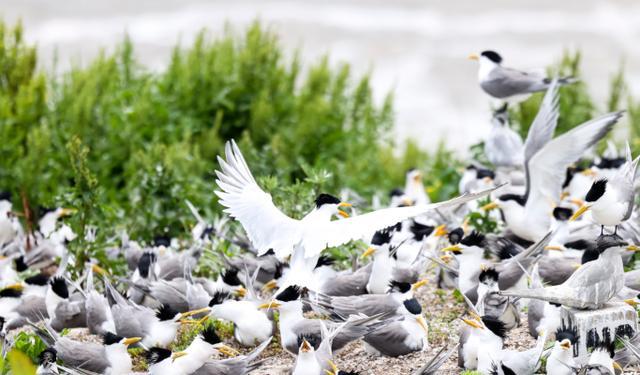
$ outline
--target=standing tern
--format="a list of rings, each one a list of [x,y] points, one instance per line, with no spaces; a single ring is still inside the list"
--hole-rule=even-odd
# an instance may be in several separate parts
[[[260,188],[251,173],[236,143],[232,140],[225,145],[226,160],[217,157],[222,171],[216,171],[219,190],[215,192],[220,198],[220,204],[226,207],[224,211],[236,219],[242,224],[258,253],[262,254],[273,248],[277,257],[283,258],[290,254],[297,246],[303,250],[306,258],[317,257],[323,249],[343,244],[352,240],[371,238],[375,231],[383,229],[409,218],[423,214],[438,208],[454,206],[485,196],[499,187],[476,193],[464,195],[447,201],[433,204],[382,209],[355,217],[331,222],[333,215],[349,216],[338,208],[350,206],[330,195],[323,194],[318,197],[315,208],[301,220],[296,220],[285,215],[273,204],[271,196]]]
[[[629,246],[616,235],[606,235],[598,238],[598,250],[600,254],[598,259],[584,264],[562,284],[549,287],[524,290],[516,290],[511,292],[503,291],[499,293],[508,296],[516,296],[524,298],[533,298],[580,309],[597,309],[610,300],[624,288],[624,270],[620,253]]]
[[[601,235],[604,230],[604,226],[615,226],[614,234],[616,234],[618,225],[630,218],[635,204],[635,194],[634,183],[637,173],[638,164],[640,160],[640,156],[633,161],[629,145],[627,143],[627,154],[626,163],[609,179],[599,179],[594,182],[585,197],[586,204],[581,207],[570,219],[574,220],[579,217],[588,210],[591,210],[593,220],[602,226]]]
[[[480,86],[486,93],[495,98],[500,99],[508,99],[516,97],[526,97],[531,93],[548,90],[552,82],[552,79],[530,72],[526,72],[502,66],[503,58],[496,51],[486,50],[478,54],[470,54],[469,59],[479,61],[478,79]],[[559,85],[569,84],[575,82],[574,78],[568,77],[558,79]]]
[[[509,126],[509,118],[506,105],[494,112],[492,120],[492,127],[488,137],[485,141],[484,151],[487,158],[493,165],[499,168],[504,167],[509,168],[522,166],[523,160],[523,141],[521,136]]]
[[[557,85],[552,84],[545,96],[528,134],[524,150],[524,167],[526,178],[526,189],[524,195],[514,194],[502,194],[496,203],[485,206],[485,208],[498,207],[502,210],[507,227],[518,237],[534,242],[538,240],[551,228],[551,211],[561,198],[562,186],[567,167],[579,159],[590,148],[607,135],[622,115],[622,112],[613,112],[584,123],[557,137],[552,139],[559,115]]]

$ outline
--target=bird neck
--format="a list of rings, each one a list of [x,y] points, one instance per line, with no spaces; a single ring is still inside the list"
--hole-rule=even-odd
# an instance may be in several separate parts
[[[478,73],[478,78],[480,81],[484,81],[491,73],[494,69],[496,69],[499,65],[487,59],[482,58],[481,60],[480,58]]]
[[[330,221],[335,212],[332,206],[328,205],[323,205],[320,207],[314,209],[305,216],[302,220],[306,222],[315,223],[322,223]]]
[[[280,322],[283,324],[287,324],[287,322],[296,322],[300,320],[304,319],[302,302],[299,300],[294,301],[283,302],[279,309],[280,313]]]
[[[105,353],[108,361],[110,365],[110,369],[109,373],[113,375],[122,374],[127,374],[131,373],[132,367],[132,362],[130,357],[127,351],[127,347],[122,344],[113,344],[105,347]]]

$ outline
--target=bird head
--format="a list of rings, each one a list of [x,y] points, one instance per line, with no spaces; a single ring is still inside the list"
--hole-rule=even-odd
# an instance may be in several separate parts
[[[127,347],[134,344],[142,340],[142,337],[134,337],[126,338],[115,334],[110,332],[106,332],[103,337],[103,345],[108,346],[118,344],[125,345],[123,346]]]
[[[425,333],[425,335],[428,335],[428,326],[422,314],[422,308],[417,299],[411,298],[403,301],[404,314],[410,319],[414,319],[417,323],[422,329]]]
[[[38,358],[38,362],[40,366],[47,367],[50,365],[55,364],[57,360],[57,350],[52,347],[44,349],[39,355]]]
[[[324,210],[329,212],[333,215],[338,215],[344,218],[349,218],[349,214],[346,212],[339,209],[353,206],[349,203],[343,202],[336,197],[329,194],[322,193],[315,199],[316,210]]]
[[[497,52],[490,50],[485,50],[479,54],[473,53],[468,56],[468,59],[477,61],[481,64],[485,64],[488,63],[496,65],[500,65],[503,59]]]
[[[607,187],[607,179],[600,179],[593,182],[591,187],[587,193],[585,197],[585,203],[571,216],[570,221],[574,221],[584,214],[587,211],[605,194]]]

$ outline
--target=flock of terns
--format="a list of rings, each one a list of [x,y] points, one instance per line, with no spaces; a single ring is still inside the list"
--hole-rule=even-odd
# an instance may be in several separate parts
[[[459,289],[468,304],[457,345],[440,350],[413,374],[434,374],[457,349],[459,367],[487,374],[535,374],[544,357],[548,374],[614,374],[619,368],[640,362],[640,340],[631,331],[623,338],[624,349],[615,349],[616,334],[598,336],[587,363],[576,363],[572,348],[580,338],[572,321],[561,320],[561,308],[599,309],[610,301],[624,301],[634,306],[640,301],[640,271],[625,271],[640,240],[635,203],[635,181],[638,158],[633,159],[628,145],[621,154],[613,145],[601,156],[594,153],[594,146],[610,132],[624,113],[615,112],[602,115],[554,138],[559,112],[558,87],[575,81],[570,78],[549,78],[504,67],[500,55],[490,50],[470,57],[479,61],[480,88],[493,97],[506,101],[540,91],[547,91],[525,141],[510,128],[506,106],[494,112],[491,130],[485,142],[485,154],[492,167],[472,162],[463,173],[459,187],[462,196],[438,203],[429,202],[420,170],[408,170],[405,187],[391,191],[389,207],[356,216],[357,208],[334,196],[320,193],[311,211],[301,219],[293,219],[279,210],[256,182],[236,142],[229,141],[219,162],[215,191],[226,214],[240,223],[245,232],[230,239],[224,228],[207,223],[187,201],[197,221],[188,244],[159,236],[150,247],[125,238],[109,255],[127,260],[129,275],[115,276],[92,259],[85,266],[83,276],[72,280],[66,266],[77,262],[66,247],[76,236],[63,219],[74,211],[61,208],[44,212],[35,231],[26,233],[12,207],[11,193],[0,193],[0,321],[4,355],[11,347],[13,334],[18,329],[33,329],[48,346],[39,357],[38,374],[129,374],[134,370],[128,347],[143,348],[150,374],[246,374],[261,366],[260,356],[277,334],[279,346],[296,358],[292,375],[353,375],[338,368],[332,356],[353,341],[361,341],[367,354],[394,357],[429,349],[429,325],[415,291],[433,278],[439,288]],[[224,257],[225,268],[215,280],[192,275],[204,251],[223,239],[247,250],[231,258]],[[338,270],[325,249],[353,241],[364,241],[368,246],[351,270]],[[503,342],[526,314],[530,334],[537,338],[535,346],[525,351],[505,350]],[[466,218],[470,211],[483,211],[500,225],[501,233],[482,233],[471,228]],[[244,356],[223,343],[210,320],[232,322],[235,342],[252,350]],[[183,351],[171,351],[182,325],[204,326]],[[61,333],[66,329],[84,327],[102,339],[102,343],[77,341]]]

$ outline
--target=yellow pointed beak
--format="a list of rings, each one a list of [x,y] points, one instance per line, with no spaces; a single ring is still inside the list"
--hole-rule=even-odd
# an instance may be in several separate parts
[[[565,350],[569,350],[571,347],[571,343],[568,339],[564,339],[560,344],[560,347]]]
[[[93,272],[98,273],[102,275],[107,275],[108,273],[106,270],[96,264],[93,264],[92,267]]]
[[[428,336],[429,330],[428,331],[428,326],[423,316],[421,315],[416,317],[416,320],[421,327],[425,333],[426,336]]]
[[[404,206],[413,206],[414,204],[414,203],[411,199],[407,198],[403,198],[401,202]]]
[[[179,358],[187,355],[188,353],[183,351],[181,352],[174,352],[172,355],[172,360],[174,360],[174,361]]]
[[[258,308],[261,309],[276,309],[280,307],[281,305],[281,304],[274,300],[273,301],[259,305]]]
[[[434,232],[434,236],[439,237],[447,235],[448,233],[445,223],[441,225],[437,226]]]
[[[640,251],[640,247],[639,247],[635,245],[630,245],[628,246],[627,246],[626,250],[631,251],[635,251],[633,252]]]
[[[77,211],[76,209],[70,208],[62,208],[60,212],[60,217],[70,216],[76,213]]]
[[[547,247],[546,245],[544,249],[547,250],[560,251],[565,250],[560,246],[552,245],[548,245]]]
[[[624,373],[624,371],[620,364],[618,362],[614,361],[613,362],[612,364],[614,369],[616,369],[621,372]]]
[[[338,209],[338,214],[344,218],[349,218],[350,216],[347,212],[339,210]]]
[[[634,299],[626,299],[623,301],[633,307],[635,307],[640,303]]]
[[[581,173],[586,176],[596,176],[596,172],[593,169],[590,168],[583,170]]]
[[[277,281],[274,279],[273,279],[264,284],[265,285],[261,288],[266,291],[270,291],[276,288],[277,286]]]
[[[340,208],[349,207],[352,207],[352,204],[346,202],[342,202],[338,204],[339,209]],[[350,216],[347,212],[340,210],[338,210],[338,214],[344,218],[349,218]]]
[[[184,318],[188,317],[202,313],[205,313],[210,311],[210,307],[207,307],[203,308],[186,312],[180,314],[180,319],[184,319]]]
[[[441,252],[449,252],[458,253],[462,252],[462,248],[457,244],[455,245],[453,245],[445,247],[441,249]]]
[[[482,325],[479,324],[478,321],[470,319],[463,318],[462,320],[468,325],[474,328],[482,329],[483,328]]]
[[[477,321],[481,321],[481,317],[479,315],[472,311],[469,311],[469,314],[473,319]]]
[[[307,340],[305,339],[303,339],[302,346],[301,344],[300,351],[305,352],[309,352],[311,350],[311,346]]]
[[[479,208],[482,210],[487,211],[492,210],[499,207],[498,203],[496,202],[491,202]]]
[[[131,338],[126,338],[123,343],[126,346],[132,345],[142,340],[142,338],[140,337],[129,337]]]
[[[360,256],[363,258],[369,257],[370,256],[375,253],[376,249],[374,247],[370,247]]]
[[[468,56],[469,61],[470,60],[473,60],[478,61],[479,59],[479,55],[475,53],[473,53]]]
[[[412,284],[412,289],[415,290],[416,290],[425,285],[428,284],[428,280],[427,279],[423,279],[416,282],[417,283]]]
[[[22,283],[16,283],[5,286],[5,289],[12,289],[17,291],[21,291],[25,288],[24,287]]]
[[[240,286],[233,292],[238,296],[240,297],[244,297],[247,293],[247,291],[244,287]]]
[[[585,212],[589,210],[590,206],[585,204],[584,204],[570,217],[569,221],[574,221],[584,214]]]
[[[239,353],[238,351],[224,344],[217,344],[215,348],[221,353],[225,354],[226,356],[231,357],[237,356]]]
[[[352,204],[350,203],[344,202],[342,202],[338,204],[338,207],[352,207]]]

